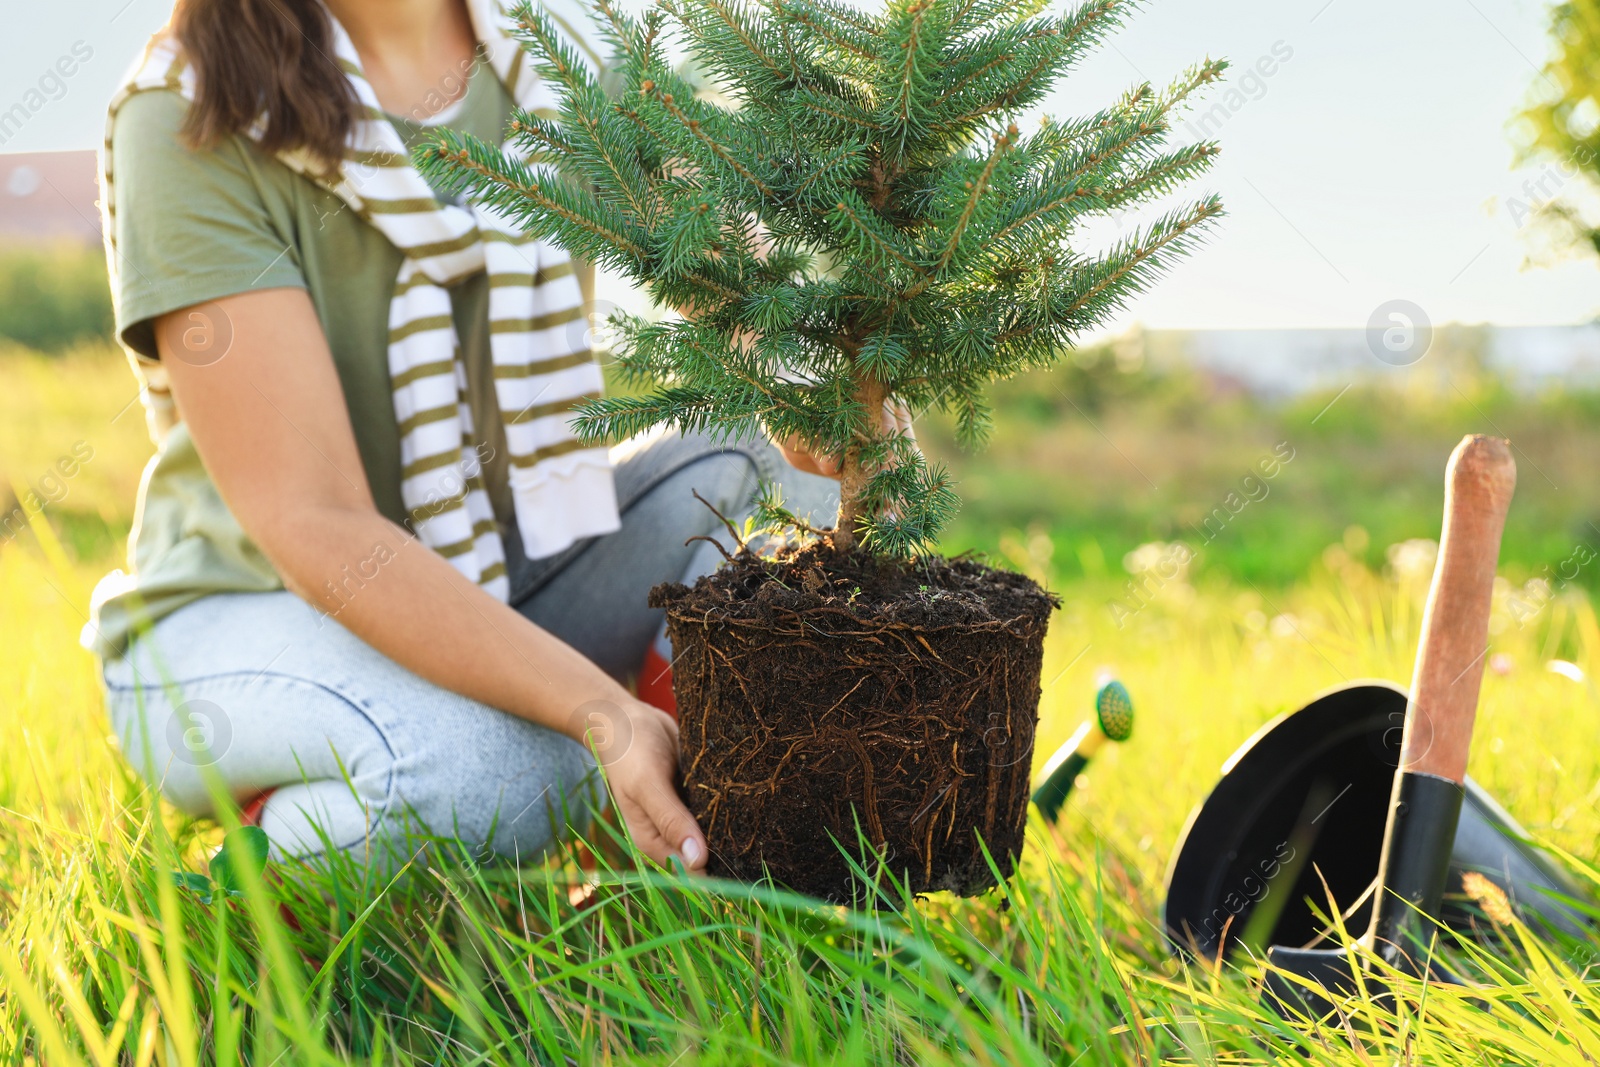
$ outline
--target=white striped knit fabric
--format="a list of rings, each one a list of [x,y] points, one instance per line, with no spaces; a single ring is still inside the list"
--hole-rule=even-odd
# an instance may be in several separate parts
[[[509,220],[484,206],[443,203],[409,160],[403,140],[381,109],[347,33],[333,20],[336,55],[364,108],[337,175],[323,179],[303,153],[285,153],[282,162],[332,191],[405,255],[390,305],[388,359],[402,463],[401,496],[417,537],[502,601],[509,591],[503,548],[483,479],[478,440],[467,400],[467,382],[446,285],[483,270],[488,273],[490,338],[496,397],[507,438],[511,489],[522,547],[529,560],[551,556],[582,538],[612,532],[620,527],[608,451],[580,443],[568,424],[577,401],[600,395],[602,375],[588,347],[578,278],[568,255],[549,243],[526,238]],[[494,0],[467,0],[472,20],[490,66],[522,109],[553,118],[556,102],[509,31],[510,19]],[[110,122],[124,100],[140,91],[169,89],[194,99],[196,76],[169,35],[156,37],[111,103],[101,177],[107,234],[114,234]],[[545,10],[591,63],[600,63],[586,13],[546,0]]]

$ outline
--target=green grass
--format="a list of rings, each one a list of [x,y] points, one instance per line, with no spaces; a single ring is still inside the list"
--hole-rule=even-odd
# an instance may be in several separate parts
[[[1285,585],[1303,578],[1331,544],[1344,543],[1367,567],[1383,568],[1386,547],[1413,538],[1439,537],[1444,459],[1464,432],[1497,432],[1513,440],[1521,473],[1502,560],[1506,575],[1519,583],[1561,566],[1579,542],[1600,550],[1600,394],[1556,390],[1534,397],[1519,396],[1468,364],[1424,361],[1402,378],[1404,388],[1353,386],[1274,405],[1216,390],[1193,376],[1119,372],[1104,348],[1083,351],[1062,370],[1025,376],[995,389],[996,431],[990,448],[972,457],[958,452],[946,421],[928,420],[920,433],[929,451],[951,464],[965,506],[946,536],[947,546],[993,548],[1000,530],[1044,531],[1056,548],[1051,567],[1062,579],[1120,577],[1122,557],[1141,543],[1184,541],[1197,553],[1195,571],[1230,581]],[[1263,479],[1258,464],[1282,445],[1294,458]],[[1600,588],[1600,569],[1590,566],[1577,579],[1592,590]]]
[[[1088,714],[1096,668],[1111,667],[1129,685],[1140,717],[1132,740],[1101,754],[1068,804],[1059,830],[1034,825],[1020,872],[1004,892],[965,902],[941,896],[870,909],[825,908],[772,890],[648,875],[603,862],[593,907],[569,903],[574,864],[482,865],[456,854],[386,884],[352,869],[278,868],[211,902],[174,884],[173,871],[203,872],[222,830],[176,816],[126,771],[108,738],[92,661],[75,646],[91,582],[112,564],[143,455],[136,412],[112,420],[133,389],[104,351],[62,365],[14,353],[0,359],[0,474],[27,484],[79,440],[95,441],[95,454],[27,532],[0,543],[0,1063],[1588,1063],[1600,1056],[1600,993],[1583,971],[1596,945],[1554,951],[1504,927],[1492,956],[1461,946],[1464,968],[1485,984],[1469,993],[1400,980],[1398,1008],[1366,997],[1343,1018],[1287,1024],[1259,1006],[1260,967],[1181,966],[1166,950],[1158,929],[1162,879],[1173,843],[1227,754],[1276,713],[1349,678],[1409,679],[1423,582],[1383,567],[1385,540],[1437,529],[1435,487],[1391,521],[1369,517],[1368,500],[1351,496],[1326,512],[1290,502],[1288,479],[1315,469],[1313,442],[1363,439],[1342,422],[1305,446],[1278,478],[1285,489],[1242,511],[1229,533],[1253,546],[1273,522],[1295,529],[1309,549],[1293,579],[1275,582],[1233,570],[1248,555],[1212,551],[1119,622],[1107,604],[1125,596],[1121,557],[1141,542],[1172,534],[1137,524],[1153,503],[1109,490],[1122,451],[1176,498],[1213,489],[1189,473],[1214,463],[1198,453],[1213,448],[1218,472],[1273,440],[1279,427],[1240,423],[1228,434],[1201,411],[1197,429],[1167,428],[1158,397],[1107,403],[1096,418],[1115,446],[1066,418],[1047,429],[1038,469],[1086,472],[1059,485],[1022,481],[1010,527],[964,535],[1052,578],[1066,603],[1053,622],[1044,675],[1040,761]],[[1590,881],[1600,881],[1600,752],[1595,694],[1545,668],[1557,656],[1600,671],[1600,626],[1587,593],[1568,586],[1520,620],[1510,609],[1510,585],[1497,600],[1493,648],[1509,672],[1487,674],[1471,772],[1536,834],[1575,856]],[[1394,470],[1435,467],[1466,428],[1445,410],[1417,415]],[[1022,430],[1007,427],[996,459],[963,461],[971,517],[996,498],[974,492],[1009,465],[1020,479]],[[1373,473],[1336,471],[1305,480],[1318,485],[1370,484]],[[1062,503],[1098,499],[1124,508],[1107,518]],[[1298,408],[1265,413],[1287,427],[1316,414]],[[1518,401],[1495,415],[1538,422]],[[1508,541],[1508,552],[1536,559],[1543,548]],[[1346,542],[1344,530],[1362,524],[1371,536]]]

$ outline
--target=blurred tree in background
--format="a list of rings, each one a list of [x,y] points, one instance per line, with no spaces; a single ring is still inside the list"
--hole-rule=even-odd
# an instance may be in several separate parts
[[[1561,250],[1580,249],[1600,255],[1600,0],[1566,0],[1551,7],[1552,53],[1533,88],[1534,101],[1518,116],[1522,130],[1522,162],[1546,163],[1543,170],[1523,186],[1524,197],[1512,197],[1507,206],[1518,229],[1533,218],[1544,224]]]
[[[0,336],[42,352],[57,353],[82,342],[110,339],[113,327],[112,310],[104,254],[101,248],[65,242],[57,245],[7,249],[0,253]]]

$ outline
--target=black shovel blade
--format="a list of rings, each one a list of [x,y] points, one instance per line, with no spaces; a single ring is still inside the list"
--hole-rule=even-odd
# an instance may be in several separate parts
[[[1267,972],[1263,993],[1266,1003],[1283,1015],[1298,1013],[1319,1018],[1334,1010],[1336,1002],[1355,995],[1360,988],[1350,954],[1338,949],[1304,949],[1274,945],[1268,952],[1268,961],[1273,969]],[[1312,989],[1291,980],[1280,972],[1287,972],[1309,981],[1319,988]]]
[[[1224,765],[1221,780],[1193,814],[1176,848],[1168,876],[1165,915],[1168,937],[1175,950],[1209,959],[1243,947],[1259,957],[1272,945],[1303,945],[1321,934],[1330,893],[1342,910],[1361,898],[1376,877],[1407,702],[1403,689],[1376,681],[1326,692],[1297,712],[1274,719],[1246,741]],[[1370,920],[1370,901],[1345,918],[1346,929],[1364,931]],[[1258,911],[1275,911],[1266,930],[1259,929]],[[1254,918],[1258,928],[1245,938]]]
[[[1427,946],[1417,944],[1415,953],[1389,952],[1390,968],[1376,973],[1363,958],[1338,948],[1312,949],[1273,945],[1267,952],[1268,969],[1263,988],[1263,1001],[1285,1018],[1297,1014],[1319,1019],[1359,994],[1363,988],[1376,1006],[1387,1011],[1396,1010],[1395,994],[1386,976],[1395,972],[1416,976],[1426,971],[1431,985],[1465,986],[1463,979],[1431,956]],[[1290,979],[1289,974],[1308,981],[1310,986]]]
[[[1212,959],[1243,947],[1260,956],[1272,945],[1300,946],[1324,933],[1329,893],[1342,911],[1364,896],[1377,876],[1407,701],[1406,691],[1391,683],[1373,680],[1326,691],[1300,710],[1274,719],[1243,744],[1224,765],[1221,780],[1191,816],[1169,867],[1164,915],[1169,943],[1176,952]],[[1440,918],[1453,929],[1471,930],[1472,908],[1463,891],[1462,874],[1475,870],[1504,891],[1521,918],[1536,930],[1545,926],[1576,936],[1588,932],[1590,919],[1559,898],[1587,899],[1588,894],[1545,853],[1523,841],[1526,832],[1482,789],[1468,778]],[[1344,917],[1346,930],[1365,931],[1371,919],[1370,898]]]

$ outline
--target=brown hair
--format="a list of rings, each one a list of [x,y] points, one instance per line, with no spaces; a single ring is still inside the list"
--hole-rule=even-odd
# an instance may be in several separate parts
[[[191,147],[209,147],[236,133],[248,131],[259,117],[265,120],[259,143],[268,153],[306,149],[330,171],[336,168],[361,109],[355,92],[333,56],[333,26],[321,0],[178,0],[172,20],[173,31],[197,77],[197,92],[182,131]]]

